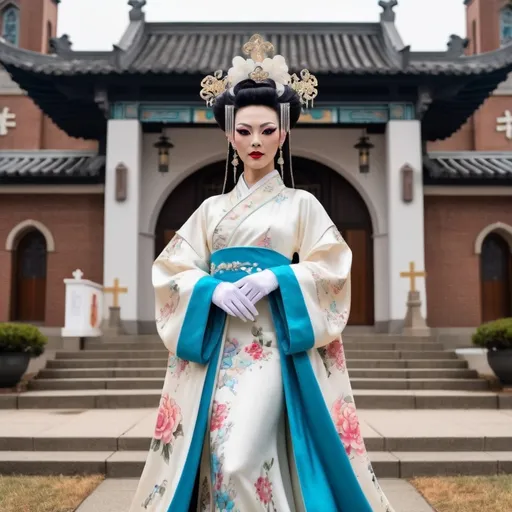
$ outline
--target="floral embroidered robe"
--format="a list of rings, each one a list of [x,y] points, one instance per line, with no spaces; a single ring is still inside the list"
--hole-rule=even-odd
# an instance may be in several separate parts
[[[155,430],[147,461],[130,511],[176,512],[188,511],[191,489],[199,470],[198,511],[252,512],[252,510],[326,512],[394,512],[374,474],[361,434],[340,336],[349,317],[351,251],[319,202],[308,192],[286,188],[276,170],[249,189],[242,178],[230,193],[206,199],[155,261],[153,268],[157,329],[170,354]],[[279,276],[282,319],[281,336],[288,332],[290,340],[285,353],[274,325],[277,303],[265,298],[255,304],[260,314],[253,323],[225,316],[210,300],[218,280],[234,273],[239,277],[261,270],[266,255],[276,256],[280,266],[267,265]],[[311,418],[328,417],[313,443],[303,443],[302,434],[307,438],[317,425]],[[301,410],[291,401],[307,376],[312,376],[303,395]],[[219,347],[198,346],[214,330],[218,330]],[[236,483],[228,465],[247,473]],[[254,453],[243,443],[244,429],[256,447]],[[319,506],[314,493],[325,488],[324,499]],[[305,474],[306,459],[317,465],[308,469],[317,479]],[[276,415],[278,404],[282,415],[268,424],[268,415]],[[309,396],[310,388],[318,389],[317,400]],[[220,313],[225,321],[221,324],[211,319]],[[245,451],[247,463],[234,460]],[[242,259],[228,257],[246,249]],[[294,253],[299,255],[300,263],[290,264]],[[327,461],[330,453],[338,453],[336,460]],[[283,382],[279,374],[284,360]],[[231,448],[229,464],[224,457]],[[253,408],[247,415],[247,403]]]

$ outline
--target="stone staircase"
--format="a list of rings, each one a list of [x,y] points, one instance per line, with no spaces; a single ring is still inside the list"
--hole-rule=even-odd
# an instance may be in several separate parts
[[[512,471],[512,394],[492,392],[486,380],[480,378],[463,360],[430,339],[369,334],[344,336],[344,345],[356,402],[362,422],[362,432],[378,477],[405,478],[417,475],[453,474],[494,474]],[[121,338],[87,342],[84,350],[77,352],[60,351],[31,384],[29,392],[0,396],[0,418],[0,473],[48,474],[99,473],[118,478],[138,477],[143,467],[155,422],[168,354],[157,336],[125,336]]]
[[[399,336],[369,335],[345,335],[344,340],[345,352],[357,406],[364,409],[423,409],[512,408],[512,397],[498,395],[489,391],[489,384],[453,352],[445,351],[442,345],[428,338],[406,338]],[[165,373],[168,354],[158,336],[148,335],[86,341],[85,350],[77,352],[59,351],[31,383],[29,392],[18,395],[0,395],[0,408],[79,408],[83,409],[104,408],[132,408],[157,407]]]

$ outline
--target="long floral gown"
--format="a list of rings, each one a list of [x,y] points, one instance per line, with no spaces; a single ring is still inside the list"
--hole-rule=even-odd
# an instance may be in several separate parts
[[[179,231],[153,264],[153,281],[156,297],[156,324],[161,337],[170,354],[155,430],[147,461],[130,511],[187,512],[191,504],[194,485],[198,486],[197,511],[341,512],[394,512],[377,481],[364,445],[346,366],[341,335],[349,317],[351,251],[319,202],[308,192],[286,188],[276,170],[249,189],[242,177],[232,192],[206,200]],[[227,316],[211,303],[212,292],[220,280],[233,281],[268,267],[276,273],[280,288],[256,304],[259,314],[253,323]],[[291,264],[293,253],[299,253],[300,263]]]

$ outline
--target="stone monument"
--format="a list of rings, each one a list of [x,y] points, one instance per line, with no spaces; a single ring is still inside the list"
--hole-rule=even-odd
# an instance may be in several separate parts
[[[410,289],[408,293],[407,306],[407,311],[404,323],[402,334],[408,336],[429,336],[431,333],[421,312],[421,305],[420,292],[416,288],[416,278],[426,277],[426,272],[422,271],[416,271],[414,262],[410,262],[408,272],[401,272],[400,277],[410,279]]]
[[[109,306],[109,315],[108,319],[104,319],[102,326],[102,331],[104,336],[118,336],[124,334],[122,327],[119,302],[119,294],[128,292],[128,288],[119,286],[119,278],[114,278],[114,287],[104,287],[103,289],[104,293],[113,293],[113,305]]]

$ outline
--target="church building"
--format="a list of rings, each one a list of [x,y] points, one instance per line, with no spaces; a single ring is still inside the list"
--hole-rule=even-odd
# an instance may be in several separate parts
[[[473,328],[485,321],[512,315],[512,8],[507,0],[466,0],[467,36],[447,35],[447,49],[439,52],[413,52],[395,28],[395,0],[382,2],[379,22],[272,23],[148,23],[145,18],[145,0],[131,0],[128,24],[121,40],[108,51],[73,51],[72,34],[56,37],[59,0],[0,0],[0,321],[27,321],[57,332],[64,325],[65,281],[79,268],[85,278],[110,288],[116,283],[125,290],[118,296],[123,326],[127,333],[155,333],[155,317],[151,272],[151,264],[179,228],[204,199],[222,190],[227,142],[199,94],[203,76],[231,68],[231,61],[253,34],[262,34],[286,60],[293,74],[306,68],[318,78],[318,96],[312,109],[305,111],[292,135],[292,153],[296,187],[308,190],[320,200],[353,251],[351,324],[381,332],[399,332],[406,313],[406,301],[413,282],[420,294],[423,315],[431,328],[441,331]],[[112,302],[112,295],[105,295],[105,311]]]

